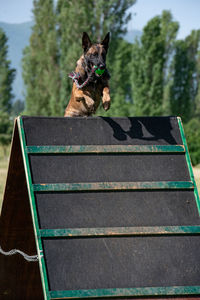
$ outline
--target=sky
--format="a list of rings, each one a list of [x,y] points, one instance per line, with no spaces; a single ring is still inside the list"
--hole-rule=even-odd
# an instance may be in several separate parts
[[[129,10],[133,13],[132,20],[129,24],[128,29],[135,29],[142,30],[148,21],[155,16],[161,14],[163,10],[170,10],[173,16],[175,21],[178,21],[180,25],[179,32],[177,38],[182,39],[189,35],[192,29],[200,29],[200,0],[137,0],[136,4]]]
[[[179,22],[180,26],[178,38],[184,38],[190,33],[192,29],[200,29],[200,0],[137,0],[136,4],[129,10],[134,14],[132,20],[129,24],[128,28],[141,30],[151,18],[157,15],[161,14],[162,10],[166,9],[171,11],[173,16],[175,20]],[[0,21],[8,23],[21,23],[33,20],[32,17],[33,0],[0,0]]]
[[[33,0],[0,0],[0,22],[13,23],[21,23],[29,21],[31,21],[32,17]]]

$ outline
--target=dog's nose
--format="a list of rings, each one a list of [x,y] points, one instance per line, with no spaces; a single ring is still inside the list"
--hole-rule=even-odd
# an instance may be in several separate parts
[[[104,68],[105,70],[106,65],[104,64],[100,64],[99,67],[99,69],[103,70]]]

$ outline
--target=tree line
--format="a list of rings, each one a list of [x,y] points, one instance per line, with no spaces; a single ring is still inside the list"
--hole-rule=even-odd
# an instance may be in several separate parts
[[[34,21],[29,46],[24,49],[23,64],[23,75],[26,91],[26,98],[24,114],[32,115],[63,116],[65,108],[70,97],[72,85],[72,81],[68,78],[68,74],[75,69],[76,62],[82,53],[81,38],[83,31],[87,31],[92,40],[99,42],[107,32],[111,31],[111,40],[107,62],[108,68],[111,74],[111,95],[112,105],[109,111],[105,112],[100,108],[97,114],[107,116],[138,116],[179,115],[183,120],[193,164],[200,164],[200,30],[194,30],[183,40],[177,40],[179,25],[173,18],[172,14],[168,11],[163,11],[162,14],[151,19],[144,28],[141,37],[129,43],[123,39],[131,14],[127,11],[137,0],[125,0],[121,1],[115,0],[80,0],[76,1],[70,0],[66,1],[58,0],[55,6],[54,0],[34,0],[34,7],[33,11]],[[10,108],[6,107],[4,102],[11,103],[0,95],[0,106],[4,107],[3,111],[10,113]],[[10,80],[12,82],[14,75],[14,70],[12,70]],[[0,81],[0,94],[2,89]],[[11,99],[11,95],[7,98]]]

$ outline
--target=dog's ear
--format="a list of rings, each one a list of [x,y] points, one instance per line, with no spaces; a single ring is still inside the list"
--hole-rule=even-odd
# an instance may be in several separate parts
[[[109,44],[110,36],[110,32],[108,32],[105,37],[101,43],[105,49],[106,51],[107,52]]]
[[[84,50],[85,53],[89,48],[90,48],[92,44],[90,39],[87,33],[85,32],[83,32],[82,39],[82,46]]]

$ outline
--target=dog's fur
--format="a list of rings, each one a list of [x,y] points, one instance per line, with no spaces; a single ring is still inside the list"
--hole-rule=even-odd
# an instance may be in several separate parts
[[[102,97],[102,104],[104,109],[107,110],[110,108],[110,101],[109,86],[108,81],[110,76],[106,68],[106,56],[108,48],[110,34],[109,33],[105,36],[104,40],[100,43],[96,43],[92,44],[88,35],[85,31],[82,37],[82,46],[84,50],[84,53],[77,62],[75,72],[80,74],[82,83],[89,77],[89,81],[87,85],[80,89],[73,83],[72,93],[67,107],[65,111],[65,117],[84,116],[90,116],[95,113],[99,105]],[[100,76],[93,72],[91,72],[92,68],[95,64],[98,68],[105,69],[105,72]]]

